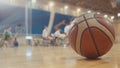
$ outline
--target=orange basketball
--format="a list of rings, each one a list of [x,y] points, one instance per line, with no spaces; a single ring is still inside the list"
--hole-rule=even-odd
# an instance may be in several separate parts
[[[96,14],[90,13],[92,14],[84,14],[76,18],[74,21],[76,23],[71,29],[69,33],[69,40],[72,47],[77,53],[85,57],[92,59],[94,59],[103,55],[107,53],[111,48],[115,39],[115,34],[112,24],[109,19],[105,18],[101,15],[100,14]]]

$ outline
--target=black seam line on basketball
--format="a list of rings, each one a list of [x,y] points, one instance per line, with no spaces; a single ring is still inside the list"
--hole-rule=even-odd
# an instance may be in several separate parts
[[[103,25],[106,29],[108,29],[108,30],[112,35],[114,38],[115,40],[115,38],[114,34],[110,31],[110,29],[106,28],[105,25],[101,24],[99,20],[98,21],[97,16],[96,18],[94,14],[95,21],[96,20],[99,24]]]
[[[75,41],[75,47],[74,47],[76,52],[78,53],[78,51],[76,49],[76,39]],[[80,52],[82,56],[81,45],[81,44],[80,45]],[[77,31],[76,36],[77,38],[78,30],[78,24],[77,26]],[[81,41],[82,38],[79,40],[81,40],[80,43],[81,43],[82,39]],[[80,22],[79,25],[81,24]],[[80,36],[82,37],[82,35]],[[73,27],[72,26],[72,28],[73,28]],[[82,34],[83,34],[83,33],[82,32]]]
[[[82,33],[80,40],[80,49],[81,55],[83,55],[82,48],[82,40],[81,39],[83,38],[84,32],[89,28],[84,29],[84,31]]]
[[[85,20],[89,30],[91,36],[95,47],[97,52],[98,56],[100,56],[100,54],[96,43],[94,37],[90,28],[87,20],[85,16],[83,16]]]
[[[79,16],[75,17],[77,18],[85,16],[83,15],[88,15],[90,13],[86,13],[84,14],[83,14]]]
[[[101,31],[109,40],[112,45],[112,41],[105,32],[104,32],[99,28],[94,26],[89,28],[95,28]]]
[[[94,14],[95,19],[99,24],[103,25],[106,29],[108,29],[108,31],[110,31],[110,32],[114,38],[115,40],[115,36],[113,34],[109,29],[104,26],[106,25],[101,24],[99,20],[98,21],[97,16],[96,18]]]
[[[82,40],[81,40],[83,37],[83,33],[84,35],[85,29],[81,35],[80,42],[80,48],[79,46],[80,50],[80,54],[84,56],[83,52],[82,51]],[[79,23],[79,24],[85,21],[84,19],[83,21]],[[91,19],[93,18],[88,18]],[[83,15],[84,15],[84,14],[83,13]],[[83,18],[84,18],[84,17],[83,16]]]
[[[92,17],[90,18],[85,19],[87,20],[94,19],[94,17]],[[79,24],[85,21],[86,20],[84,20],[81,21],[78,23]],[[102,18],[100,17],[95,17],[97,18]]]

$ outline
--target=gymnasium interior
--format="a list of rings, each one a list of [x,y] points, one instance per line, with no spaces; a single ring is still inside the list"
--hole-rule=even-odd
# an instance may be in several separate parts
[[[0,68],[120,68],[120,17],[120,0],[0,0]],[[77,53],[71,45],[69,38],[64,32],[65,28],[66,25],[78,18],[82,15],[87,14],[91,14],[94,13],[102,15],[104,19],[109,19],[110,23],[113,26],[115,37],[113,44],[109,51],[103,55],[95,59],[90,59]],[[47,33],[47,39],[43,37],[43,32],[46,27],[47,27],[48,32]],[[60,30],[61,34],[58,38],[54,37],[57,30]],[[9,29],[10,28],[10,38],[6,39],[6,34],[5,34]],[[89,44],[89,42],[85,42],[85,44]],[[86,47],[90,49],[92,47]],[[72,37],[73,41],[75,40]],[[81,28],[82,30],[82,27],[78,27]],[[73,33],[75,32],[70,32]]]

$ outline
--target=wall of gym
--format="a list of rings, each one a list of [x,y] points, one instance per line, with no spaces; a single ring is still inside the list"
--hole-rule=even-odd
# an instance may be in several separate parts
[[[25,34],[26,31],[25,26],[26,28],[25,23],[25,9],[26,8],[17,6],[9,5],[4,5],[0,6],[0,33],[3,33],[4,30],[11,26],[12,28],[12,32],[14,33],[18,32],[22,34]],[[34,34],[42,34],[42,29],[43,31],[44,26],[48,26],[49,24],[51,12],[49,11],[34,9],[28,9],[28,27],[29,33]],[[55,31],[53,27],[58,23],[62,21],[62,20],[66,20],[66,23],[69,23],[71,18],[75,17],[74,16],[57,13],[54,13],[54,15],[53,24],[51,29],[52,29],[50,33],[54,33]],[[60,25],[60,29],[63,31],[65,26],[66,25],[62,25],[61,27]]]

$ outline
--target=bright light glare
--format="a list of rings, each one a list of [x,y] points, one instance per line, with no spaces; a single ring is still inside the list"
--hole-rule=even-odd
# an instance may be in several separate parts
[[[65,7],[64,5],[64,9],[68,9],[68,8],[67,4]]]
[[[117,16],[120,17],[120,13],[118,13]]]
[[[32,0],[32,3],[36,3],[36,0]]]
[[[113,16],[111,16],[112,21],[115,17]]]
[[[90,9],[88,12],[89,13],[91,13]]]
[[[107,16],[109,15],[104,15],[105,18],[109,17]]]
[[[50,7],[53,7],[54,5],[53,1],[52,3],[51,1],[49,4]]]
[[[80,12],[81,11],[79,7],[77,10],[77,12]]]

